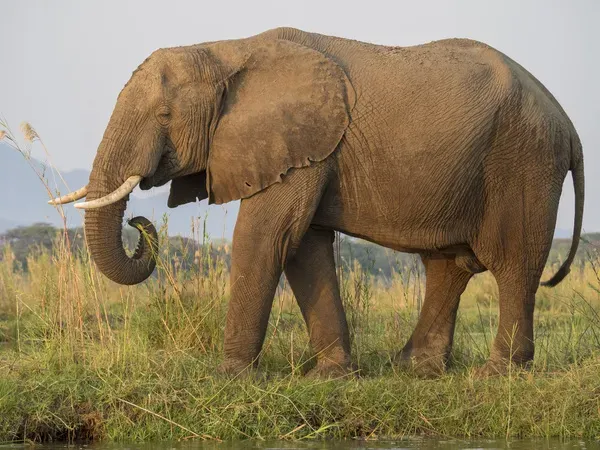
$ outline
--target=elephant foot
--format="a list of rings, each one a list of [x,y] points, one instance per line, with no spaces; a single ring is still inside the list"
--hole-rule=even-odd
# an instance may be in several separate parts
[[[507,371],[507,366],[508,365],[491,361],[487,361],[483,366],[476,368],[473,372],[473,378],[478,379],[483,379],[491,377],[504,375]]]
[[[409,350],[403,350],[396,355],[393,361],[396,366],[402,370],[410,373],[418,377],[428,379],[440,377],[446,372],[448,356],[446,351],[435,351],[431,349],[421,349],[413,348]]]
[[[520,373],[531,368],[532,363],[532,359],[521,361],[511,361],[507,358],[501,358],[497,357],[495,358],[491,358],[482,366],[474,370],[473,377],[477,379],[483,379],[498,376],[505,376],[511,373]]]
[[[317,362],[316,366],[310,370],[305,375],[305,377],[312,378],[334,378],[347,377],[351,375],[357,376],[358,368],[351,362],[350,351],[342,346],[334,346],[323,351],[316,351]]]
[[[255,365],[253,364],[231,359],[226,359],[217,367],[216,371],[218,375],[224,376],[230,378],[245,378],[251,375],[255,370]]]
[[[325,379],[334,378],[353,377],[351,376],[358,377],[359,371],[355,365],[351,363],[344,363],[340,364],[329,361],[319,361],[315,367],[308,371],[305,375],[306,378],[313,379]]]

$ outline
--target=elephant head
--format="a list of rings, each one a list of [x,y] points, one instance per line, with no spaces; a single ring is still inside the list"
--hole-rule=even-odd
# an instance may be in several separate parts
[[[290,168],[307,166],[313,161],[323,160],[335,150],[348,125],[354,92],[343,70],[334,62],[318,52],[288,41],[258,37],[157,50],[141,64],[121,91],[97,152],[87,187],[54,201],[61,204],[86,196],[86,202],[75,205],[85,209],[85,233],[91,256],[100,270],[109,278],[121,284],[136,284],[150,276],[155,266],[156,252],[156,232],[149,220],[137,218],[129,224],[146,230],[151,239],[140,238],[136,252],[130,258],[124,250],[121,237],[123,217],[128,196],[138,183],[145,190],[172,181],[168,203],[169,207],[207,198],[210,203],[219,204],[248,197],[280,181]]]

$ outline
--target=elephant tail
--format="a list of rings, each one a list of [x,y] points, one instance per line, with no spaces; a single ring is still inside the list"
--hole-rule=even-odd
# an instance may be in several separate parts
[[[572,145],[572,154],[570,170],[572,174],[575,196],[575,212],[574,227],[571,247],[567,258],[553,277],[546,281],[541,283],[542,286],[554,287],[564,279],[570,271],[570,267],[575,257],[580,239],[581,235],[583,213],[584,207],[584,169],[582,147],[578,138],[575,146]]]

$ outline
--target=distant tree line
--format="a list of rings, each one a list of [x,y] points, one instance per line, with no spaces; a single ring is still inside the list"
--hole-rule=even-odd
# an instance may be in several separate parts
[[[391,277],[392,273],[415,272],[421,273],[423,269],[418,256],[398,252],[360,240],[341,235],[335,245],[336,261],[344,270],[353,269],[356,263],[369,274],[386,279]],[[57,243],[68,241],[70,250],[76,255],[86,257],[86,248],[84,244],[84,233],[82,228],[58,229],[46,223],[37,223],[30,226],[13,228],[0,235],[0,248],[9,245],[15,257],[15,266],[27,271],[27,258],[39,251],[53,252],[57,250]],[[229,269],[231,257],[231,245],[228,241],[218,240],[199,242],[189,238],[177,236],[173,237],[161,236],[161,258],[176,268],[186,270],[197,269],[201,264],[206,271],[209,265],[214,265],[218,261]],[[600,233],[584,234],[579,247],[575,264],[580,264],[589,259],[597,260],[600,244]],[[568,253],[571,243],[571,239],[555,239],[548,260],[549,265],[562,262]],[[132,251],[137,243],[138,232],[128,227],[124,227],[122,237],[125,248]]]
[[[27,258],[43,252],[52,254],[60,249],[60,245],[68,245],[69,250],[76,256],[86,258],[87,252],[83,227],[60,229],[46,223],[37,223],[30,226],[11,229],[0,235],[0,248],[9,246],[14,257],[15,269],[27,270]],[[173,267],[187,270],[200,265],[206,266],[220,261],[229,267],[230,261],[229,246],[219,241],[214,241],[199,243],[192,239],[178,236],[174,237],[161,236],[160,255],[163,262],[168,260]],[[132,252],[137,244],[139,236],[137,231],[129,227],[124,227],[122,233],[123,245],[127,251]],[[0,252],[0,259],[3,258],[4,252]]]

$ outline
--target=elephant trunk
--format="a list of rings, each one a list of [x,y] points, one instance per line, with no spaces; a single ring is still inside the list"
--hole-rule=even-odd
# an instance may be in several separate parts
[[[138,229],[141,235],[135,251],[132,256],[128,256],[122,243],[122,222],[129,195],[123,199],[109,205],[94,209],[86,209],[84,225],[87,243],[92,258],[101,272],[111,280],[120,284],[131,285],[142,282],[151,275],[156,265],[157,246],[158,238],[156,230],[152,223],[144,217],[137,217],[127,222],[132,226]],[[88,186],[87,200],[93,200],[104,197],[114,191],[120,184],[115,178],[115,171],[108,168],[98,169],[103,164],[95,162]]]

